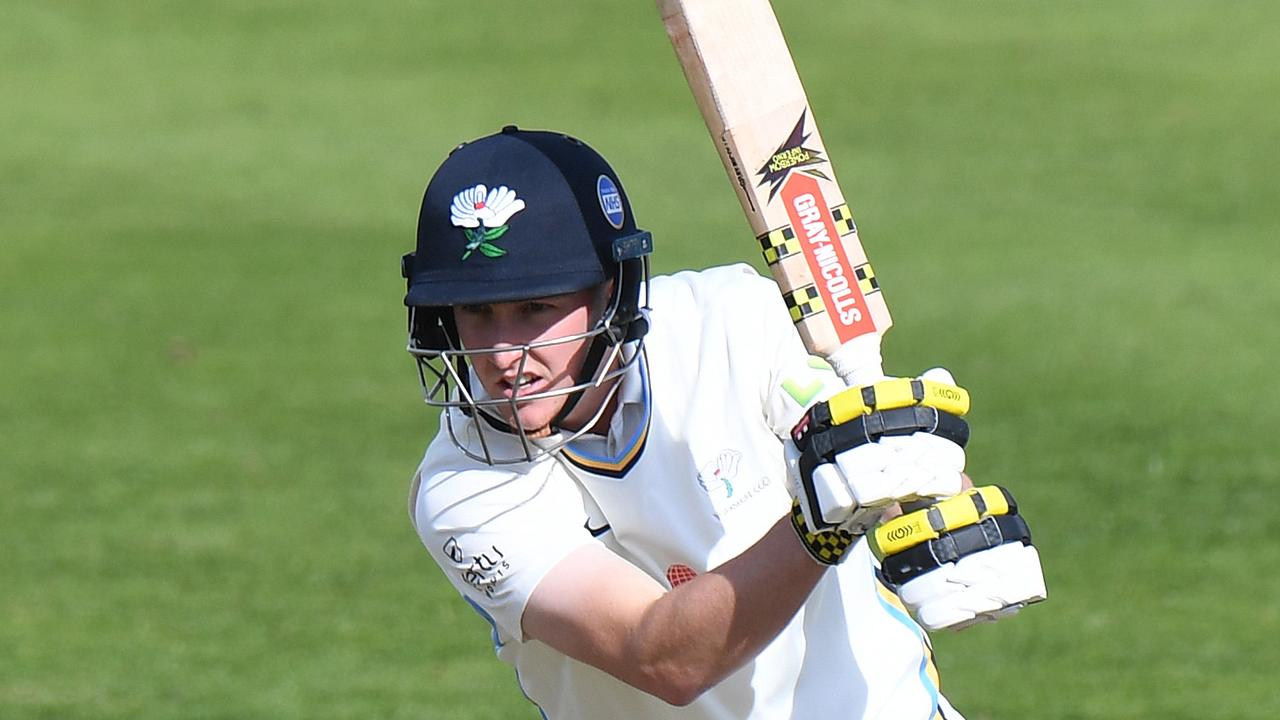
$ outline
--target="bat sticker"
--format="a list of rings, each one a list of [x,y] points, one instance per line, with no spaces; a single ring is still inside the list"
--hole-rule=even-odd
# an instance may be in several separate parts
[[[870,263],[855,267],[855,277],[857,278],[858,284],[864,295],[879,292],[880,287]]]
[[[801,245],[790,225],[774,230],[757,237],[761,247],[762,253],[767,264],[771,266],[785,258],[801,252]]]
[[[843,204],[836,207],[832,208],[832,215],[838,233],[841,237],[857,231],[856,225],[853,219],[848,204]]]
[[[820,293],[814,285],[808,285],[783,294],[783,298],[793,322],[798,322],[825,310]]]
[[[822,304],[831,315],[833,327],[841,343],[847,342],[853,338],[876,330],[865,297],[865,293],[848,258],[838,232],[838,223],[824,197],[817,181],[807,173],[793,174],[782,183],[781,192],[792,228],[799,240],[813,278],[818,281]],[[799,321],[793,309],[793,320]]]
[[[774,152],[767,163],[756,172],[762,177],[757,187],[770,186],[769,201],[773,200],[780,187],[793,170],[799,169],[805,173],[824,180],[831,180],[828,176],[813,167],[828,162],[819,149],[803,147],[810,136],[804,128],[808,110],[804,110],[790,135]]]

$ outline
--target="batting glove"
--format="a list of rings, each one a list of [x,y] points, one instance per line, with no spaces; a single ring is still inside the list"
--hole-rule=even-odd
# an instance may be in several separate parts
[[[881,574],[921,625],[931,631],[945,628],[960,629],[977,623],[993,621],[1015,614],[1027,605],[1045,600],[1047,593],[1038,552],[1031,541],[1030,529],[1009,492],[996,486],[974,488],[924,509],[895,518],[877,527],[869,537],[870,548],[881,562]]]
[[[888,508],[900,502],[955,496],[961,491],[968,426],[961,416],[968,408],[968,393],[953,384],[950,373],[938,368],[915,379],[895,379],[860,388],[850,388],[811,408],[793,430],[785,449],[791,487],[796,503],[792,515],[797,531],[819,562],[838,562],[848,544],[874,526]]]

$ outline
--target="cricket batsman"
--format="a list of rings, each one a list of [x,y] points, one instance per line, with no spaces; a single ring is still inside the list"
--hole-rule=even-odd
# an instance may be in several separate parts
[[[973,487],[964,474],[968,394],[943,370],[847,389],[827,366],[807,355],[774,283],[743,264],[650,278],[651,235],[638,227],[622,183],[604,158],[582,142],[564,134],[509,128],[457,147],[431,177],[420,209],[416,250],[404,258],[410,340],[427,405],[440,408],[440,428],[413,478],[408,511],[421,541],[462,598],[491,625],[495,650],[542,717],[552,719],[961,719],[942,693],[927,631],[1004,617],[1045,596],[1039,558],[1017,504],[1003,487]],[[936,500],[933,506],[900,514],[901,505]]]

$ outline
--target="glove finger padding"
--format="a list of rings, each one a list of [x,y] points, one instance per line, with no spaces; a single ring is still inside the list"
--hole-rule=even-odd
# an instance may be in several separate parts
[[[786,453],[793,496],[801,499],[806,519],[812,530],[818,531],[841,527],[861,533],[873,525],[886,508],[900,501],[953,496],[963,489],[964,450],[954,440],[935,434],[936,417],[945,416],[944,423],[964,424],[963,420],[930,408],[911,408],[884,412],[920,412],[928,419],[925,430],[915,430],[910,435],[832,438],[846,426],[841,426],[809,438],[802,451],[798,443],[788,443]],[[882,410],[866,416],[866,424],[880,424]]]
[[[1029,537],[1029,531],[1021,518],[1008,518],[990,521],[998,527],[971,527],[988,518],[1017,514],[1017,505],[1009,492],[999,485],[968,488],[962,493],[929,506],[897,517],[876,528],[869,540],[872,553],[884,563],[883,570],[891,581],[899,584],[908,580],[916,574],[932,569],[939,563],[959,559],[957,538],[963,538],[970,534],[978,534],[965,546],[974,545],[975,550],[996,545],[1015,538]],[[918,548],[911,553],[904,552],[932,540],[939,540],[944,534],[966,528],[963,534],[949,536],[947,541],[937,547]],[[998,537],[988,539],[992,531],[1001,531],[1000,522],[1008,525]],[[944,555],[955,547],[951,557]]]
[[[873,552],[881,561],[881,574],[925,629],[962,628],[978,622],[992,621],[1014,614],[1024,606],[1047,598],[1038,551],[1031,543],[1030,531],[1010,493],[996,486],[969,489],[963,495],[943,501],[932,507],[893,519],[875,530],[870,541]]]
[[[933,367],[920,374],[920,380],[927,380],[944,385],[956,386],[952,373],[947,369],[943,367]]]
[[[843,552],[832,554],[823,533],[837,532],[847,536],[860,536],[879,521],[886,509],[899,501],[955,495],[962,488],[963,448],[969,437],[969,427],[961,416],[969,408],[969,393],[941,379],[891,379],[869,386],[849,389],[811,407],[793,429],[785,451],[789,488],[797,503],[793,520],[802,540],[820,562],[842,557]]]
[[[787,443],[786,454],[789,469],[788,478],[789,488],[803,514],[804,525],[811,534],[840,529],[854,535],[862,535],[879,521],[889,503],[883,503],[873,506],[860,505],[851,492],[846,477],[835,464],[819,464],[806,479],[802,477],[796,467],[799,453],[791,443]],[[875,464],[869,461],[869,468]]]
[[[894,436],[882,438],[877,444],[894,449],[894,470],[903,478],[903,485],[895,490],[895,500],[929,499],[954,496],[962,490],[961,474],[965,467],[966,460],[963,447],[948,439],[928,432],[917,432],[910,436],[902,437]]]
[[[898,588],[898,595],[922,626],[930,631],[947,628],[958,630],[982,622],[991,622],[1015,614],[1027,605],[1045,600],[1047,595],[1038,551],[1034,546],[1010,543],[968,556],[955,563],[950,563],[906,583]]]

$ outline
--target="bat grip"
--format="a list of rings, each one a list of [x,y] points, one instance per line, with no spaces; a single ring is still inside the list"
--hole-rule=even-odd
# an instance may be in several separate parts
[[[825,357],[837,374],[850,387],[870,385],[886,379],[882,366],[881,339],[879,333],[869,333],[850,339]]]

